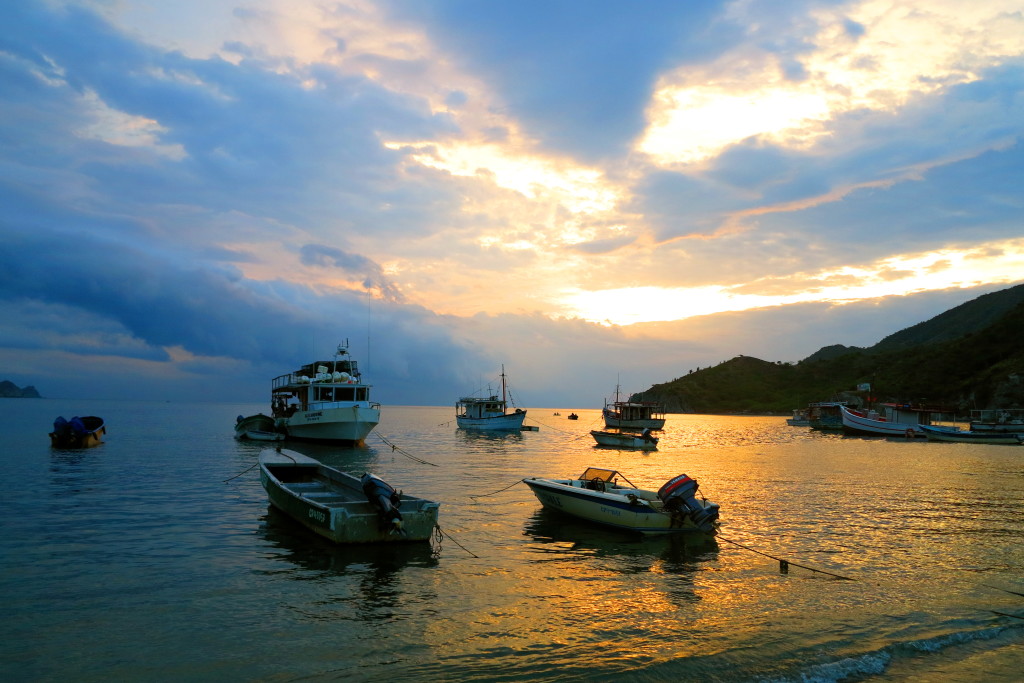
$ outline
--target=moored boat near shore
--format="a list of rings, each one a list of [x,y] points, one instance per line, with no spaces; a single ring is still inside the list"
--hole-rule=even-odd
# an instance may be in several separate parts
[[[932,414],[942,411],[936,408],[925,406],[916,406],[908,404],[886,403],[878,405],[884,411],[880,413],[873,409],[865,412],[852,410],[844,405],[840,407],[844,433],[866,436],[882,436],[916,438],[923,438],[925,434],[921,427],[932,423]],[[939,429],[953,430],[953,427],[935,427]]]
[[[52,447],[65,448],[89,448],[100,444],[105,433],[105,423],[102,418],[95,416],[76,416],[68,420],[60,416],[54,420],[53,430],[49,435]]]
[[[610,403],[605,401],[602,411],[602,415],[606,428],[613,429],[649,429],[660,430],[664,428],[665,422],[665,405],[659,402],[626,400],[621,402],[619,395],[620,387],[616,385],[615,400]]]
[[[259,457],[261,483],[268,494],[270,503],[310,530],[335,543],[386,543],[430,540],[437,524],[439,503],[404,494],[374,475],[368,473],[357,478],[294,451],[270,448],[264,448]]]
[[[531,477],[523,479],[544,507],[590,521],[625,530],[649,534],[662,534],[684,532],[700,532],[711,535],[718,532],[719,505],[705,499],[697,500],[695,495],[699,486],[696,481],[684,474],[675,477],[664,484],[657,492],[638,488],[616,470],[589,467],[576,479],[558,479]]]
[[[1016,409],[991,409],[989,410],[971,410],[969,431],[982,432],[1011,433],[1024,434],[1024,410]]]
[[[639,450],[657,450],[658,438],[651,435],[650,430],[645,429],[642,433],[623,431],[591,430],[591,434],[599,446],[603,446]]]
[[[920,425],[920,428],[928,439],[932,441],[1002,445],[1021,445],[1024,441],[1024,435],[1011,432],[997,432],[975,431],[925,425]]]
[[[523,424],[527,414],[526,410],[518,408],[509,413],[507,407],[508,403],[506,381],[506,376],[502,365],[501,376],[501,397],[494,395],[483,397],[468,396],[459,398],[456,404],[456,421],[459,428],[471,430],[500,431],[524,431]]]
[[[276,430],[275,421],[273,417],[258,413],[258,414],[246,417],[240,415],[236,418],[235,431],[235,438],[242,440],[271,441],[277,441],[285,439],[284,435]]]
[[[333,360],[318,361],[304,365],[296,371],[276,377],[272,382],[271,401],[275,423],[274,430],[283,433],[290,439],[334,443],[361,443],[380,421],[380,404],[370,401],[370,385],[363,383],[357,362],[349,357],[347,343],[338,346]]]

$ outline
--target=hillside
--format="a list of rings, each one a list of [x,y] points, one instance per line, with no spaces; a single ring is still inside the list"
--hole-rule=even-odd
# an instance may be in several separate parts
[[[670,412],[723,413],[787,412],[813,401],[828,400],[843,392],[854,392],[859,384],[869,383],[875,400],[923,401],[945,405],[960,412],[980,408],[1024,408],[1024,317],[1024,285],[974,299],[925,322],[889,336],[868,349],[838,345],[823,348],[797,364],[785,364],[741,356],[663,384],[658,384],[643,392],[646,400],[662,400]]]

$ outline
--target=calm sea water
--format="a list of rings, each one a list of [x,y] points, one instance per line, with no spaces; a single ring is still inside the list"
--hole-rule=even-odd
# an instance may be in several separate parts
[[[363,448],[345,448],[292,444],[292,448],[354,473],[373,471],[400,489],[441,501],[442,541],[410,547],[334,548],[269,509],[254,466],[260,446],[233,440],[234,417],[266,406],[4,399],[0,557],[0,674],[12,681],[204,680],[627,681],[1018,681],[1024,668],[1024,620],[995,612],[1024,616],[1024,589],[1024,448],[845,438],[787,426],[781,417],[670,416],[659,451],[640,453],[595,448],[587,432],[597,424],[598,410],[578,410],[579,422],[532,408],[527,421],[541,431],[499,436],[458,431],[450,408],[385,407],[382,424]],[[704,494],[722,505],[722,539],[708,545],[680,538],[640,539],[545,513],[520,479],[526,476],[575,476],[591,465],[618,469],[637,485],[655,488],[681,472],[697,478]],[[105,444],[83,452],[50,449],[47,433],[56,415],[98,414],[109,423]],[[784,574],[774,556],[793,562]],[[796,564],[851,578],[846,581]]]

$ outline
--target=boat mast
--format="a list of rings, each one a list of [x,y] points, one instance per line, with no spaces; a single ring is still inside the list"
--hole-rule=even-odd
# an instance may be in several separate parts
[[[504,404],[506,401],[506,390],[505,377],[504,366],[502,363],[501,370],[502,392],[502,403]]]

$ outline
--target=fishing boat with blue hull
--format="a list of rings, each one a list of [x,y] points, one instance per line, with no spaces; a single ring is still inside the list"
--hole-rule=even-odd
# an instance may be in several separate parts
[[[60,416],[53,422],[53,430],[49,435],[52,447],[63,448],[87,448],[96,446],[102,443],[102,438],[106,433],[104,420],[96,416],[75,416],[69,420]]]
[[[589,467],[576,479],[558,479],[531,477],[523,479],[544,507],[596,523],[644,534],[664,534],[686,532],[699,532],[712,535],[717,534],[720,505],[703,498],[697,499],[698,482],[684,474],[678,475],[664,484],[657,492],[638,488],[617,470]]]
[[[347,342],[338,346],[333,360],[316,361],[305,365],[293,372],[273,378],[271,395],[272,411],[275,420],[274,431],[283,433],[290,439],[329,443],[350,443],[361,444],[380,421],[380,404],[370,400],[370,386],[364,383],[356,361],[350,358]]]
[[[260,479],[272,505],[315,533],[335,543],[388,543],[430,540],[437,523],[440,503],[408,495],[396,490],[377,476],[367,473],[357,478],[292,450],[264,448],[259,455]]]
[[[994,432],[963,430],[954,428],[919,425],[929,441],[999,445],[1021,445],[1024,441],[1024,435],[1010,432]]]

